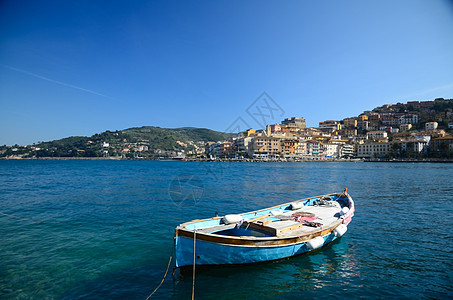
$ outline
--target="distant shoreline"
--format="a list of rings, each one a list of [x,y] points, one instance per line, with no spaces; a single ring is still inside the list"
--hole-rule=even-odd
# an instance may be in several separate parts
[[[297,160],[275,159],[266,159],[268,160],[260,159],[217,159],[213,160],[209,159],[177,158],[132,158],[110,157],[51,157],[29,158],[23,158],[17,157],[15,158],[0,158],[0,160],[83,160],[88,161],[92,160],[97,161],[176,161],[209,162],[261,162],[265,163],[282,162],[286,163],[317,162],[347,162],[353,163],[362,162],[385,163],[453,163],[453,160],[439,159],[425,159],[421,160],[413,159],[395,159],[391,160],[369,159],[362,159],[358,158],[348,159],[303,159]]]

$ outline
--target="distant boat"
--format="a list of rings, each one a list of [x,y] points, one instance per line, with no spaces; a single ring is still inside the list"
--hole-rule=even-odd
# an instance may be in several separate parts
[[[259,210],[240,214],[232,214],[200,220],[194,220],[177,226],[175,231],[176,261],[176,267],[181,267],[197,265],[224,265],[247,264],[276,260],[309,252],[326,245],[345,234],[354,214],[354,202],[345,189],[344,193],[335,193],[298,200],[293,202]]]
[[[170,159],[175,160],[183,160],[186,158],[182,156],[175,156],[177,157],[173,157]]]

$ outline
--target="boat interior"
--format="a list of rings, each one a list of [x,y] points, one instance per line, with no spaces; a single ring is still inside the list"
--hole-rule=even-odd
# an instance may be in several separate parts
[[[291,203],[278,208],[274,208],[270,210],[252,213],[244,215],[230,223],[224,216],[218,225],[197,229],[197,233],[202,233],[235,237],[283,237],[300,236],[321,230],[333,225],[337,221],[341,219],[347,209],[347,201],[345,198],[336,196],[332,197],[324,196],[325,197]],[[231,216],[240,216],[238,215],[228,215]]]

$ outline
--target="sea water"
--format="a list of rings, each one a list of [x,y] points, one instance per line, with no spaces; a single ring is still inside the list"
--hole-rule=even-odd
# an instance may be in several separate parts
[[[158,299],[190,299],[192,290],[192,274],[171,273],[174,265],[173,238],[175,226],[189,220],[254,210],[311,196],[343,191],[347,187],[356,204],[356,212],[346,234],[339,240],[313,253],[279,261],[255,265],[201,269],[196,273],[195,297],[199,299],[328,298],[364,297],[369,298],[453,298],[453,164],[417,163],[317,163],[251,163],[148,161],[4,161],[0,162],[0,277],[0,299],[72,299],[76,298],[145,299],[161,282],[171,256],[170,270],[164,282],[152,297]]]

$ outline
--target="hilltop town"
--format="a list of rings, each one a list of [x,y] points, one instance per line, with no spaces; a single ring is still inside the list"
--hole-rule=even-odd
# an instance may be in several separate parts
[[[24,146],[0,146],[0,158],[14,159],[47,158],[91,158],[114,159],[161,159],[232,160],[289,161],[370,159],[388,160],[403,159],[453,159],[453,99],[438,98],[433,101],[413,101],[405,103],[388,104],[342,120],[327,120],[320,122],[318,127],[307,127],[305,117],[291,117],[283,120],[278,124],[269,124],[264,128],[259,129],[251,128],[239,133],[232,134],[217,132],[209,129],[189,128],[170,129],[148,126],[117,131],[108,131],[88,137],[71,137],[50,142],[40,142],[36,144]]]
[[[320,122],[318,127],[306,128],[306,120],[302,117],[285,118],[280,124],[268,124],[264,130],[249,129],[228,141],[206,143],[206,154],[210,159],[223,158],[249,158],[267,160],[277,159],[292,160],[321,160],[358,158],[362,159],[453,158],[453,99],[447,100],[440,98],[433,101],[412,101],[405,104],[401,103],[384,105],[354,117],[349,117],[342,120],[327,120]]]

